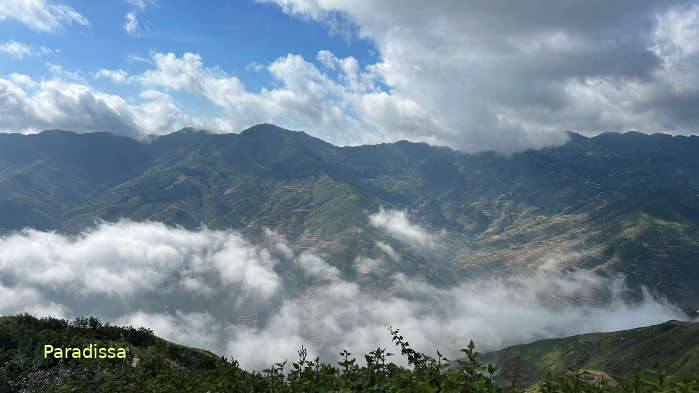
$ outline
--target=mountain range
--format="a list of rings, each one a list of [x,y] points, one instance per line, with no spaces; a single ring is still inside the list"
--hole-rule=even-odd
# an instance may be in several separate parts
[[[141,141],[104,133],[81,134],[53,129],[32,135],[0,134],[0,231],[4,233],[29,228],[75,234],[90,229],[97,221],[146,220],[192,228],[235,229],[253,238],[269,228],[290,240],[297,248],[314,247],[328,254],[328,261],[348,276],[357,275],[351,264],[358,254],[371,256],[380,253],[376,239],[391,245],[402,257],[391,269],[446,284],[465,277],[528,273],[553,260],[558,270],[584,269],[610,275],[623,274],[633,289],[643,286],[687,308],[696,309],[699,295],[699,137],[670,136],[665,134],[605,133],[590,138],[572,132],[566,145],[504,156],[494,153],[465,154],[448,148],[408,142],[350,147],[335,146],[305,134],[263,123],[236,134],[214,134],[190,128]],[[387,237],[366,218],[381,209],[402,210],[450,246],[437,259]],[[575,301],[595,303],[600,299],[582,298]]]

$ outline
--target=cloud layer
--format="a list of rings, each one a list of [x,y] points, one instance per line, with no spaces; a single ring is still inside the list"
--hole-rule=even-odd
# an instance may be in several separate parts
[[[319,254],[298,250],[270,231],[261,241],[252,243],[233,231],[189,231],[159,224],[126,222],[104,224],[76,237],[30,230],[0,237],[0,313],[30,312],[68,317],[91,314],[120,323],[149,326],[165,338],[235,357],[246,367],[259,368],[294,356],[301,344],[332,362],[339,349],[346,348],[354,352],[370,350],[379,345],[391,347],[387,326],[400,327],[417,349],[431,351],[437,348],[451,356],[471,338],[484,350],[545,338],[585,332],[624,329],[680,318],[680,311],[650,296],[635,305],[622,301],[623,282],[580,272],[560,275],[542,270],[530,277],[468,281],[445,289],[399,274],[389,277],[390,282],[367,282],[368,274],[360,268],[358,281],[348,280]],[[384,262],[379,258],[370,261],[379,265]],[[593,303],[605,298],[603,306]]]

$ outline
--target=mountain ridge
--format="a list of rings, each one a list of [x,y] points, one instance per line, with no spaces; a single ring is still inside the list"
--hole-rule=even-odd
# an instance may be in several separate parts
[[[699,304],[699,246],[699,139],[695,137],[631,134],[604,134],[589,138],[576,133],[566,145],[504,156],[490,152],[469,154],[421,143],[404,142],[350,147],[337,147],[301,132],[288,131],[269,124],[256,126],[237,134],[213,134],[188,128],[144,142],[104,133],[80,134],[62,131],[49,131],[36,135],[0,134],[0,232],[12,232],[25,227],[71,233],[83,232],[98,220],[115,221],[122,218],[156,221],[195,229],[203,225],[213,229],[234,229],[254,237],[265,227],[275,231],[300,247],[319,246],[331,263],[349,275],[356,256],[377,254],[376,241],[383,241],[397,249],[409,274],[418,274],[418,266],[427,266],[437,281],[452,282],[462,276],[507,275],[535,270],[549,257],[560,259],[559,269],[581,268],[608,274],[625,274],[634,288],[643,285],[689,308]],[[384,235],[369,223],[367,216],[380,208],[406,210],[417,223],[434,232],[445,231],[452,251],[439,260],[429,258]]]
[[[563,375],[571,369],[578,368],[589,370],[603,371],[616,380],[628,379],[639,372],[648,369],[666,372],[668,376],[680,380],[684,378],[696,378],[699,374],[699,322],[690,322],[673,320],[661,324],[619,331],[591,333],[537,341],[532,343],[519,345],[484,354],[482,358],[483,362],[491,362],[499,367],[499,375],[504,384],[516,377],[523,388],[541,381],[550,373],[555,377]]]
[[[420,145],[426,145],[439,148],[445,148],[468,155],[476,155],[486,153],[495,153],[491,151],[486,151],[474,153],[462,152],[443,145],[431,145],[425,142],[414,142],[404,139],[391,142],[382,142],[374,144],[369,144],[346,146],[336,146],[318,137],[314,137],[302,130],[289,130],[271,123],[260,123],[240,131],[218,132],[191,127],[184,127],[165,134],[153,134],[142,140],[134,137],[123,136],[105,131],[86,132],[79,132],[61,129],[46,129],[36,133],[28,134],[17,132],[5,132],[0,135],[12,135],[21,136],[40,135],[46,133],[62,133],[80,135],[105,134],[116,137],[148,142],[175,134],[198,134],[226,136],[235,135],[253,135],[259,132],[263,133],[276,132],[289,135],[299,134],[322,141],[326,144],[341,148],[346,147],[376,146],[406,143]],[[647,133],[636,131],[609,131],[601,132],[592,136],[588,136],[582,133],[570,130],[565,132],[574,140],[614,140],[618,137],[633,137],[637,140],[654,141],[662,140],[666,141],[673,140],[696,140],[699,144],[699,134],[684,135],[680,134],[670,134],[661,132]],[[536,149],[530,149],[513,154],[519,154],[530,151],[553,149],[559,146]]]

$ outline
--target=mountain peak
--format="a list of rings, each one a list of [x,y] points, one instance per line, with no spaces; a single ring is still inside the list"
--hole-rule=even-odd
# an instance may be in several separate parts
[[[272,124],[264,123],[249,128],[237,134],[245,140],[252,141],[256,143],[273,144],[282,144],[278,146],[291,142],[299,146],[302,145],[313,149],[322,148],[334,148],[333,145],[321,139],[312,136],[302,131],[292,131]]]
[[[300,131],[293,131],[277,126],[273,124],[266,123],[262,123],[251,127],[239,133],[239,135],[244,136],[260,135],[283,134],[293,134],[308,135],[304,132]]]

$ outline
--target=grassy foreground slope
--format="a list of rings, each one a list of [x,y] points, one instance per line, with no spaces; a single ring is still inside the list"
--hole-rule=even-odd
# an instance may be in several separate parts
[[[414,351],[398,330],[390,330],[399,355],[393,355],[380,348],[363,356],[361,365],[346,349],[341,353],[342,359],[336,366],[309,359],[305,350],[300,348],[298,361],[278,363],[260,372],[249,372],[241,369],[235,360],[222,358],[205,351],[181,346],[158,338],[148,329],[105,325],[93,318],[79,319],[72,322],[53,318],[37,318],[27,315],[0,317],[0,392],[279,392],[469,392],[474,393],[515,391],[500,387],[492,366],[483,366],[472,342],[463,351],[464,359],[451,362],[440,355],[436,358]],[[699,393],[695,380],[682,383],[670,382],[657,375],[643,375],[614,386],[586,382],[578,376],[546,381],[540,387],[542,392],[578,393],[595,392],[642,393],[649,392]],[[128,347],[127,359],[79,359],[60,360],[43,357],[42,348],[47,342],[55,346],[75,347],[97,344],[101,346]],[[658,362],[660,366],[692,366],[694,360],[684,358],[684,352],[678,352],[672,361]],[[390,362],[393,356],[404,356],[411,368],[400,367]],[[689,340],[689,348],[697,337],[685,332],[676,338],[675,344],[682,345],[681,340]],[[612,352],[607,355],[622,356],[626,361],[637,352]],[[651,329],[673,328],[678,323],[672,322]],[[534,367],[544,359],[531,359]],[[610,352],[611,346],[599,349]]]
[[[526,386],[542,380],[550,373],[555,376],[564,374],[574,368],[602,371],[615,380],[623,380],[631,378],[640,371],[650,369],[665,371],[670,378],[678,379],[699,377],[699,323],[692,322],[669,321],[663,324],[616,332],[584,334],[565,338],[543,340],[528,344],[515,346],[486,354],[483,359],[499,366],[499,375],[501,379],[510,381],[517,376],[520,385]]]

